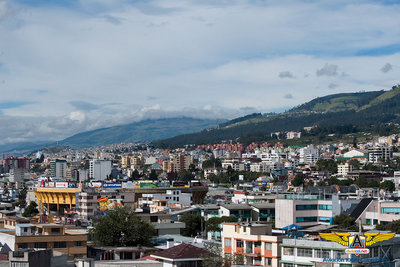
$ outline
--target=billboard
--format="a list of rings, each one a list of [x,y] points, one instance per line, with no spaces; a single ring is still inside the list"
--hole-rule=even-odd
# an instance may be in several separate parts
[[[66,182],[55,182],[55,187],[58,188],[68,188],[68,183]]]
[[[122,183],[118,182],[120,183],[103,183],[103,188],[122,188]]]
[[[122,207],[123,205],[123,200],[121,199],[110,199],[107,197],[103,197],[98,199],[98,210],[101,211],[106,211],[114,209],[118,207]]]

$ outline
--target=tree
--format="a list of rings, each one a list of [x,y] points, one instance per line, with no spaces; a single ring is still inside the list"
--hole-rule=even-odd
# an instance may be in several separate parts
[[[9,199],[10,192],[7,187],[4,187],[2,194],[3,197],[6,197],[6,201],[10,200]]]
[[[94,219],[94,227],[89,232],[91,238],[95,243],[96,245],[105,246],[139,246],[137,245],[147,246],[151,244],[150,240],[154,236],[155,232],[154,228],[148,223],[140,219],[134,212],[134,211],[127,207],[121,207],[110,211],[104,217],[98,217]]]
[[[232,264],[237,265],[235,264],[242,265],[244,262],[244,256],[241,254],[236,254],[230,255],[222,254],[221,251],[222,249],[220,245],[213,243],[206,243],[205,247],[208,253],[205,253],[202,257],[202,266],[223,267],[228,267],[232,265]]]
[[[224,216],[220,217],[213,217],[209,219],[205,222],[206,231],[208,232],[210,231],[215,232],[219,232],[221,231],[220,224],[226,222],[237,222],[238,220],[236,217],[232,216]]]
[[[397,221],[393,221],[387,224],[378,224],[376,227],[377,230],[381,230],[394,232],[398,234],[400,234],[400,220],[395,220]]]
[[[293,186],[297,187],[304,184],[304,174],[297,174],[293,180],[292,183]]]
[[[334,224],[338,225],[338,228],[348,229],[355,230],[355,231],[358,230],[358,225],[355,224],[355,219],[352,217],[351,217],[344,213],[341,213],[333,218],[333,224]]]
[[[32,201],[30,203],[25,209],[22,215],[24,217],[31,217],[37,215],[39,212],[37,208],[36,209],[37,205],[36,202]]]
[[[381,189],[385,189],[387,191],[393,192],[395,189],[395,185],[392,181],[388,180],[387,180],[383,182],[379,185],[380,190]]]
[[[185,236],[192,237],[196,236],[200,233],[201,233],[203,229],[202,230],[203,217],[197,214],[184,213],[186,214],[181,215],[179,222],[184,222],[186,226],[185,227],[182,231],[182,235]]]
[[[158,178],[158,176],[155,170],[151,170],[150,174],[149,175],[149,179],[152,180],[157,180]]]
[[[349,161],[349,164],[352,165],[354,169],[359,170],[361,166],[361,164],[357,159],[353,159]]]
[[[332,173],[337,173],[337,163],[333,160],[327,160],[321,159],[316,162],[317,169],[320,171],[328,171]]]

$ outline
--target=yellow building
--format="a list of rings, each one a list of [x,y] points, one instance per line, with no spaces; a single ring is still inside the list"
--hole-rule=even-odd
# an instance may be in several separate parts
[[[46,207],[47,211],[58,211],[56,212],[62,211],[66,208],[67,209],[71,209],[75,207],[76,201],[75,197],[77,192],[81,190],[78,188],[37,188],[34,192],[38,201],[38,207],[44,215],[44,208]]]

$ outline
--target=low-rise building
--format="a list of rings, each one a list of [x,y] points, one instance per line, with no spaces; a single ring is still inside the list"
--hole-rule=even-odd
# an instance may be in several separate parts
[[[235,255],[241,255],[243,258],[243,263],[247,265],[257,265],[277,267],[278,266],[281,252],[279,246],[281,242],[281,236],[272,236],[272,224],[246,223],[222,223],[222,229],[223,252],[227,259],[231,258]]]
[[[15,231],[6,230],[0,231],[0,242],[3,244],[7,244],[14,252],[23,249],[49,249],[63,253],[68,254],[69,258],[86,258],[87,254],[87,243],[88,235],[86,231],[69,229],[62,225],[54,224],[35,224],[25,223],[15,225]]]

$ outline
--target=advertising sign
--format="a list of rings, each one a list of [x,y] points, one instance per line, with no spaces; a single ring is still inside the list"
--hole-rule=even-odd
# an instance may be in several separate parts
[[[348,254],[354,254],[357,256],[360,254],[369,254],[369,249],[366,247],[382,241],[388,240],[394,237],[395,233],[368,232],[367,232],[362,235],[357,234],[353,235],[350,233],[332,232],[334,233],[319,233],[320,237],[326,240],[333,241],[338,243],[349,248],[344,251]]]
[[[118,207],[122,207],[123,205],[123,200],[121,199],[110,199],[107,197],[103,197],[98,199],[98,203],[99,205],[98,210],[102,211],[106,211],[114,209]]]
[[[118,182],[120,183],[103,183],[103,188],[122,188],[122,183]]]
[[[66,182],[56,182],[55,185],[56,188],[68,188],[68,183]]]

